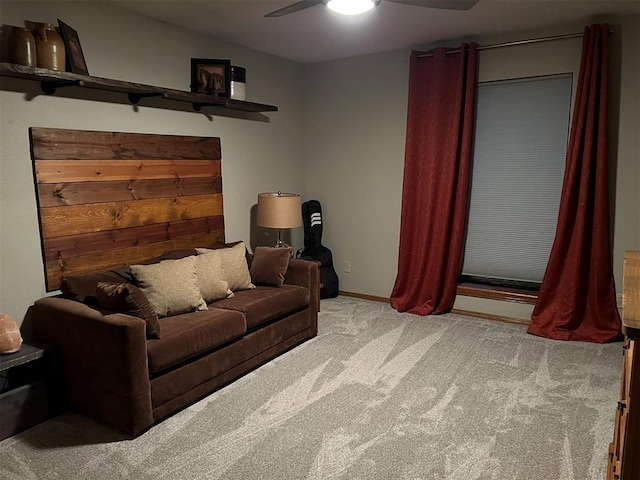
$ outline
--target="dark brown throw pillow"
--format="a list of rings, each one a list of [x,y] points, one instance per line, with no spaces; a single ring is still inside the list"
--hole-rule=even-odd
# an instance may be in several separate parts
[[[115,283],[99,282],[97,286],[97,296],[101,307],[110,311],[127,314],[141,318],[146,321],[146,334],[147,338],[160,338],[160,324],[157,315],[144,294],[140,289],[131,284],[123,283],[119,284]]]
[[[251,265],[250,272],[252,283],[259,285],[266,285],[278,287],[282,287],[291,256],[292,248],[257,247],[254,252],[253,260]]]
[[[60,289],[64,297],[73,300],[90,305],[95,307],[99,306],[96,291],[98,282],[119,283],[123,283],[126,281],[120,276],[113,272],[99,272],[95,273],[89,273],[84,275],[66,276],[61,279]]]

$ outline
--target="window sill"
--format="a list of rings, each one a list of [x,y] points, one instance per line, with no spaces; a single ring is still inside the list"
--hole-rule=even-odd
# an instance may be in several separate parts
[[[475,283],[466,282],[458,284],[456,294],[458,295],[497,300],[516,303],[535,305],[538,295],[537,291],[526,290],[507,287],[492,286]]]

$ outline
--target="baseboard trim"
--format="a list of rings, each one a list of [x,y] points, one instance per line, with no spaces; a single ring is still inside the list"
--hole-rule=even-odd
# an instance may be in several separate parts
[[[471,311],[456,309],[452,309],[451,313],[460,315],[473,317],[505,323],[515,324],[519,325],[528,326],[531,322],[527,320],[501,316],[497,315]]]
[[[501,316],[497,315],[458,309],[452,309],[451,313],[460,315],[473,317],[505,323],[515,324],[527,326],[531,323],[527,320]],[[390,304],[390,300],[389,298],[344,291],[339,291],[339,295],[384,303]]]
[[[358,298],[373,301],[390,304],[390,298],[369,295],[357,293],[353,292],[339,291],[339,295],[344,296]]]

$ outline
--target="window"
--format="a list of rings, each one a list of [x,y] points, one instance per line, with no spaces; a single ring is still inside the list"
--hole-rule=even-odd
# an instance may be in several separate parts
[[[569,123],[572,80],[571,74],[549,76],[481,83],[478,90],[471,192],[462,280],[526,288],[538,288],[545,270],[555,233],[565,163]]]

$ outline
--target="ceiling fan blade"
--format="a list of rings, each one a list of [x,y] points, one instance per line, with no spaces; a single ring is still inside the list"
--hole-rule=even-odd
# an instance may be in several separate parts
[[[264,16],[267,17],[278,17],[289,14],[315,6],[323,3],[322,0],[302,0],[288,6],[272,12]]]
[[[385,0],[394,3],[432,8],[458,10],[469,10],[480,0]]]

